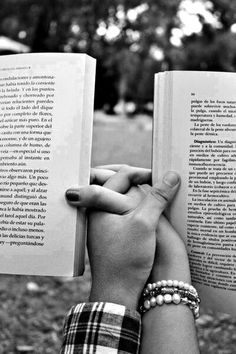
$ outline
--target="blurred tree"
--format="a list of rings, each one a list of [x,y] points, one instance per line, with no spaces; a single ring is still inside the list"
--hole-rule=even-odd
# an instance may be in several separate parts
[[[33,51],[46,51],[86,52],[98,58],[96,102],[97,107],[106,106],[107,110],[111,113],[118,99],[130,99],[144,102],[152,99],[152,90],[141,90],[142,85],[138,83],[146,76],[150,77],[149,69],[154,67],[157,61],[150,53],[150,49],[153,44],[163,49],[169,45],[166,40],[169,36],[160,35],[155,29],[160,26],[165,27],[164,31],[168,32],[181,0],[149,0],[145,2],[141,0],[103,0],[84,0],[80,1],[74,0],[2,0],[0,19],[0,33],[15,39],[19,39],[24,43],[30,45]],[[146,93],[143,98],[141,92]],[[146,69],[143,70],[143,63]],[[150,91],[150,96],[146,94]]]
[[[20,40],[24,43],[28,45],[32,45],[32,39],[34,35],[36,21],[37,21],[41,6],[42,1],[38,0],[1,0],[0,21],[0,35],[4,35],[9,37],[15,40]]]
[[[61,36],[57,34],[59,34],[58,27],[60,15],[63,7],[60,1],[56,0],[52,0],[48,1],[46,0],[42,0],[41,3],[40,9],[36,23],[35,27],[34,34],[32,41],[31,46],[33,52],[43,52],[48,51],[55,52],[60,51]]]
[[[138,109],[142,109],[145,104],[153,99],[153,75],[155,71],[176,69],[213,70],[235,70],[236,60],[236,24],[236,2],[229,0],[216,0],[212,1],[196,0],[71,0],[1,0],[0,21],[0,34],[7,36],[31,46],[33,52],[49,51],[86,52],[98,59],[97,72],[96,97],[95,101],[96,107],[104,107],[110,114],[119,99],[123,101],[128,100],[134,101]]]
[[[173,68],[183,68],[187,70],[233,71],[236,69],[236,35],[233,26],[236,22],[236,3],[229,0],[216,0],[212,1],[197,1],[206,6],[207,11],[203,16],[199,7],[199,12],[195,12],[202,29],[192,34],[183,36],[181,46],[175,49],[176,58],[173,54],[173,50],[169,52],[169,61]]]

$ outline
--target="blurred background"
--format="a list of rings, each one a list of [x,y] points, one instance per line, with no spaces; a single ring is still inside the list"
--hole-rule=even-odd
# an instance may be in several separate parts
[[[201,70],[234,71],[236,63],[236,2],[228,0],[200,1],[188,0],[102,0],[1,0],[0,19],[0,50],[2,54],[14,52],[85,52],[98,59],[95,109],[101,109],[110,114],[114,113],[114,108],[118,103],[129,102],[133,104],[121,107],[128,109],[128,113],[135,113],[151,110],[153,97],[153,74],[158,71],[179,69],[184,70]]]
[[[0,55],[33,52],[62,52],[73,53],[86,52],[97,59],[94,133],[93,140],[92,161],[93,165],[110,163],[127,163],[133,165],[147,167],[151,167],[151,149],[154,73],[166,70],[198,70],[235,71],[236,63],[236,1],[224,0],[205,1],[181,0],[38,0],[1,0],[0,15]],[[66,312],[76,303],[87,299],[91,279],[88,261],[86,261],[85,277],[76,279],[15,276],[0,275],[0,354],[31,353],[58,353],[61,344],[63,320]],[[197,323],[201,353],[236,354],[236,319],[229,316],[203,311]]]

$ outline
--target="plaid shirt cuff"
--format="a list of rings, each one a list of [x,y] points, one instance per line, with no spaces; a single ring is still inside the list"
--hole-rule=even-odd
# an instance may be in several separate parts
[[[129,310],[124,306],[116,304],[103,302],[97,302],[93,303],[81,303],[72,308],[67,316],[64,328],[64,337],[61,354],[90,353],[107,353],[111,354],[124,353],[138,353],[139,351],[141,330],[141,319],[138,312]]]

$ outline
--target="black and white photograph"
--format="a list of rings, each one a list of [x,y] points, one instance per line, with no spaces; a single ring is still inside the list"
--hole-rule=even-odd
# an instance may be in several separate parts
[[[236,354],[236,2],[227,0],[1,0],[0,21],[0,354]]]

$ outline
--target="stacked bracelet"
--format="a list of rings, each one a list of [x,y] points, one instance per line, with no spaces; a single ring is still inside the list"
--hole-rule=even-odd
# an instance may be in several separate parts
[[[172,303],[177,305],[181,303],[187,305],[192,311],[196,320],[199,316],[199,307],[200,299],[198,295],[197,291],[193,286],[188,284],[181,281],[173,280],[163,280],[152,284],[148,283],[143,293],[142,304],[140,307],[140,312],[143,313],[156,306],[160,306],[164,304],[168,304]]]

